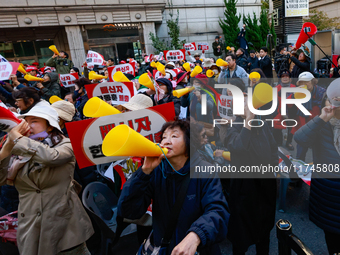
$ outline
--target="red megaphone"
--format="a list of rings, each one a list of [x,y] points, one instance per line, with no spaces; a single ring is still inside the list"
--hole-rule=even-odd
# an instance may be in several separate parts
[[[305,22],[307,23],[304,23],[300,32],[300,34],[294,47],[296,50],[300,48],[302,44],[303,44],[311,37],[317,33],[317,28],[314,24],[310,22]],[[308,36],[309,34],[309,38]]]

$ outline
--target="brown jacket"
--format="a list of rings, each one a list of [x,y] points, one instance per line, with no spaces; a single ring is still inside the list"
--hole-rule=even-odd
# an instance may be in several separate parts
[[[63,250],[69,249],[86,241],[94,232],[90,220],[83,207],[81,202],[76,193],[72,182],[75,164],[75,159],[71,144],[69,139],[65,138],[56,146],[51,149],[49,146],[26,137],[22,137],[12,150],[12,154],[22,156],[21,162],[27,163],[18,171],[14,184],[19,193],[18,225],[17,236],[18,247],[21,255],[54,255]],[[0,163],[0,184],[4,185],[6,182],[7,171],[10,158],[9,156]]]

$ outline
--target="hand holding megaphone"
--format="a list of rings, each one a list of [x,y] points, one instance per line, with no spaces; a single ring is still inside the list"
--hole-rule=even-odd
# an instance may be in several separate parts
[[[162,159],[166,158],[165,157],[164,154],[162,154],[158,157],[145,157],[143,166],[142,167],[142,171],[146,174],[148,175],[152,173],[152,172],[157,166],[161,164]],[[161,147],[163,148],[162,145]]]
[[[28,134],[30,130],[30,127],[27,122],[23,119],[18,125],[13,128],[12,129],[9,133],[9,140],[13,142],[14,140],[19,138],[20,137]]]

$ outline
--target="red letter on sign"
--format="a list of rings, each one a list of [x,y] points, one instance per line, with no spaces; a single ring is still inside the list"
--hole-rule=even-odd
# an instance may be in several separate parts
[[[151,129],[150,124],[151,126],[151,122],[149,121],[149,117],[147,116],[142,118],[136,119],[135,118],[135,122],[138,126],[136,131],[139,132],[143,129],[143,130],[150,131]]]

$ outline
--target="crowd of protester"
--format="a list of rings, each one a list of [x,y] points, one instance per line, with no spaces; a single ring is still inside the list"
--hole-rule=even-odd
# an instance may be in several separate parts
[[[273,81],[273,64],[266,47],[262,47],[259,52],[231,47],[225,58],[226,66],[216,65],[216,59],[197,53],[188,56],[189,70],[183,68],[184,60],[176,62],[147,58],[142,62],[136,61],[135,75],[125,74],[132,81],[138,93],[130,101],[116,107],[123,113],[173,102],[176,119],[164,124],[161,130],[161,147],[169,149],[168,154],[157,157],[145,157],[140,168],[128,178],[122,189],[115,193],[119,196],[118,216],[133,220],[141,219],[152,202],[152,227],[141,230],[142,240],[147,239],[155,246],[165,250],[163,254],[214,254],[221,254],[218,243],[228,238],[233,246],[233,254],[245,254],[250,246],[255,244],[257,254],[269,254],[270,233],[275,223],[277,182],[273,174],[268,173],[260,178],[236,178],[231,174],[226,180],[216,175],[212,178],[189,178],[190,169],[195,166],[227,165],[234,166],[238,169],[242,166],[279,165],[278,146],[284,146],[289,150],[294,151],[293,138],[297,144],[297,154],[292,156],[304,161],[308,149],[313,148],[313,164],[340,164],[340,104],[340,93],[328,96],[325,88],[318,85],[318,79],[310,72],[310,59],[305,48],[297,54],[281,47],[279,54],[286,56],[291,61],[286,65],[274,62],[278,82]],[[43,78],[42,82],[27,81],[20,72],[1,82],[0,94],[2,102],[23,121],[4,136],[1,142],[0,161],[1,207],[9,212],[18,210],[17,244],[22,255],[88,254],[100,254],[91,236],[98,234],[98,229],[83,208],[79,194],[90,183],[98,179],[96,166],[79,169],[64,123],[85,120],[84,107],[89,99],[85,84],[108,82],[108,79],[89,80],[89,70],[85,61],[83,74],[73,64],[66,52],[61,51],[60,55],[54,54],[46,63],[47,67],[26,66],[26,71],[33,76]],[[247,121],[257,118],[245,104],[245,115],[236,116],[235,122],[241,123],[245,120],[245,125],[213,125],[214,119],[220,119],[217,105],[218,95],[233,95],[228,89],[214,89],[215,84],[233,84],[246,94],[248,88],[255,89],[258,84],[263,82],[277,88],[279,104],[272,117],[279,120],[290,119],[297,120],[298,126],[287,129],[278,122],[272,127],[267,123],[254,129]],[[329,254],[340,253],[340,181],[336,173],[332,176],[324,175],[312,178],[310,200],[310,220],[324,231]],[[311,94],[311,100],[303,105],[312,115],[307,116],[293,105],[288,106],[287,116],[282,116],[280,107],[282,87],[305,87]],[[149,71],[153,75],[157,69],[152,63],[159,63],[165,66],[165,73],[154,78],[163,97],[158,99],[154,91],[138,83],[139,76]],[[58,74],[79,73],[74,87],[66,88],[60,85]],[[95,66],[96,73],[108,76],[107,67],[114,65],[114,59],[108,59],[105,66]],[[213,46],[215,56],[222,58],[222,46],[217,36]],[[173,96],[173,91],[193,87],[193,91],[179,98]],[[180,207],[178,213],[174,213],[183,192],[186,198]],[[202,71],[192,78],[191,74],[196,65],[202,67]],[[52,95],[64,99],[50,105],[49,100]],[[260,78],[256,80],[249,78],[249,73],[257,72]],[[203,97],[207,104],[206,114],[202,114]],[[334,69],[334,77],[339,77],[339,67]],[[231,152],[229,159],[223,156],[226,151]],[[336,80],[337,91],[340,91],[340,81]],[[127,59],[120,63],[126,63],[133,59]],[[295,98],[291,92],[287,97]],[[152,238],[148,239],[152,228]],[[214,73],[208,76],[209,69]]]

